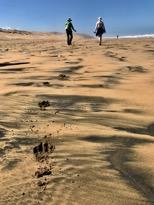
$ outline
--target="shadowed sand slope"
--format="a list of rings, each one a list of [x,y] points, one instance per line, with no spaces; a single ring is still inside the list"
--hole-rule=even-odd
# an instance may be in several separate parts
[[[0,32],[1,47],[0,52],[0,74],[1,78],[0,85],[0,205],[80,205],[150,205],[154,203],[154,103],[154,66],[153,39],[134,39],[104,40],[103,45],[99,47],[97,40],[80,36],[75,36],[75,41],[73,46],[67,48],[64,35],[39,33],[35,34],[29,32],[25,35],[6,33]]]

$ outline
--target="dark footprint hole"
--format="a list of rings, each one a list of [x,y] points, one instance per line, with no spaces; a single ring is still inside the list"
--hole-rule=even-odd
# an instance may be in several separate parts
[[[120,57],[119,60],[123,62],[127,61],[126,60],[126,57]]]
[[[49,101],[42,101],[38,103],[38,107],[39,106],[41,110],[45,110],[46,108],[50,106],[50,105]]]
[[[50,83],[47,81],[42,83],[44,84],[42,85],[46,86],[50,86]]]
[[[66,75],[62,73],[63,74],[59,74],[58,77],[59,80],[67,80],[69,77]]]

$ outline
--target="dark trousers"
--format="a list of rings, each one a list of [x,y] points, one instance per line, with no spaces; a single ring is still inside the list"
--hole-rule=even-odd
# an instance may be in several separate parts
[[[70,30],[67,30],[66,28],[67,40],[67,44],[70,45],[72,44],[73,34],[74,33]]]

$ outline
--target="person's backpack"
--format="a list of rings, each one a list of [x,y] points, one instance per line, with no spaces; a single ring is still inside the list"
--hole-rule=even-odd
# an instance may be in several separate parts
[[[106,32],[104,24],[101,20],[99,23],[98,21],[97,28],[98,29],[99,29],[103,31],[104,34]]]
[[[103,22],[101,20],[99,23],[98,21],[97,27],[99,28],[103,28],[104,26]]]
[[[70,30],[71,30],[72,25],[71,22],[66,22],[65,25],[65,29]]]

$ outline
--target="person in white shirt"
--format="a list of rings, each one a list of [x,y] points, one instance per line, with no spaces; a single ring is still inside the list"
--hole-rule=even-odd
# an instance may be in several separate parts
[[[96,23],[95,30],[94,34],[95,33],[98,38],[99,36],[100,42],[99,40],[99,45],[103,44],[102,43],[102,36],[105,32],[106,34],[106,31],[104,23],[102,19],[102,17],[99,17],[97,22]]]

